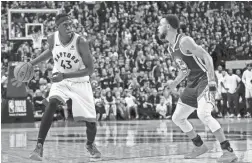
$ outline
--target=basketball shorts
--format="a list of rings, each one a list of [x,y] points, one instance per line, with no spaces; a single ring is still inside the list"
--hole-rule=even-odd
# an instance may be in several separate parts
[[[185,104],[195,108],[198,108],[198,102],[202,97],[206,97],[210,99],[206,101],[208,101],[215,105],[213,101],[213,100],[206,96],[209,96],[208,81],[207,79],[201,79],[198,84],[194,87],[190,87],[190,85],[186,87],[180,97],[180,101]]]
[[[89,81],[83,82],[75,82],[63,80],[64,81],[62,81],[58,83],[53,83],[51,87],[48,99],[55,98],[59,100],[65,104],[68,99],[72,99],[72,110],[74,119],[78,121],[78,120],[82,120],[90,122],[95,122],[96,120],[96,111],[94,101],[93,94],[90,82]]]
[[[252,98],[252,89],[246,88],[245,89],[245,98]]]

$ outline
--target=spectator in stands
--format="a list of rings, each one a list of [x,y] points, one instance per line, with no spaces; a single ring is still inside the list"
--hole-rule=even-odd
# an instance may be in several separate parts
[[[246,104],[246,108],[247,112],[245,116],[246,117],[251,117],[252,111],[252,63],[248,64],[247,63],[247,68],[244,72],[242,76],[242,82],[244,83],[245,87],[245,92]]]
[[[238,90],[237,89],[238,97],[238,101],[239,99],[238,105],[240,112],[241,113],[237,115],[237,118],[242,118],[240,117],[244,115],[244,111],[246,112],[245,95],[245,86],[243,82],[241,81],[240,82],[240,86]],[[240,69],[237,69],[236,71],[236,75],[241,79],[242,79],[242,74]]]
[[[233,74],[233,70],[229,68],[228,73],[225,77],[223,83],[225,83],[225,88],[227,91],[227,97],[229,106],[229,110],[231,114],[230,117],[230,118],[234,118],[234,117],[239,115],[240,117],[240,112],[238,104],[239,100],[238,97],[238,93],[237,91],[239,90],[241,79],[235,74]]]
[[[125,100],[126,104],[126,107],[128,115],[128,119],[132,119],[132,111],[134,112],[136,120],[137,119],[139,118],[138,110],[136,102],[136,98],[133,96],[132,95],[131,91],[129,90],[125,90],[126,94]]]
[[[167,107],[167,117],[165,118],[171,118],[173,112],[173,108],[172,103],[173,105],[173,99],[172,92],[167,90],[164,90],[163,93],[164,97],[163,95],[164,99],[164,102]]]
[[[116,91],[115,93],[115,97],[117,112],[117,119],[121,119],[125,120],[127,117],[127,113],[126,106],[124,98],[121,97],[121,95],[120,91]]]
[[[227,74],[228,73],[224,70],[222,70],[222,77],[219,78],[220,82],[219,80],[221,86],[221,90],[220,88],[222,100],[221,107],[219,109],[219,115],[217,116],[222,117],[229,117],[229,113],[228,109],[229,111],[227,104],[227,95],[228,89],[224,86],[226,85],[225,80],[226,82],[225,78]]]
[[[215,97],[216,103],[217,105],[217,109],[218,107],[220,110],[221,106],[221,102],[222,98],[221,93],[222,86],[221,85],[221,81],[223,77],[222,73],[223,69],[221,65],[220,64],[215,72],[215,75],[217,79],[217,91]],[[219,115],[217,116],[222,117],[222,114],[219,110]]]
[[[107,91],[106,93],[105,102],[104,100],[105,104],[106,118],[108,121],[110,118],[110,114],[112,110],[113,113],[113,118],[115,119],[117,115],[116,101],[114,96],[112,96],[112,92],[111,91]]]
[[[160,104],[160,96],[158,96],[157,91],[154,87],[152,90],[152,93],[148,98],[147,102],[151,104],[152,106],[152,110],[155,111],[156,111],[156,108],[157,104]]]
[[[157,104],[156,109],[156,111],[158,114],[159,119],[163,119],[168,117],[166,116],[167,114],[167,105],[165,103],[165,99],[162,95],[160,98],[160,104]]]
[[[105,104],[103,100],[100,95],[100,92],[98,91],[96,91],[94,95],[95,106],[97,115],[98,122],[99,121],[102,119],[104,113],[106,113],[105,110]]]
[[[42,101],[43,101],[44,98],[42,93],[41,90],[37,89],[34,95],[33,100],[34,109],[35,111],[39,111],[44,112],[45,110],[45,106]]]

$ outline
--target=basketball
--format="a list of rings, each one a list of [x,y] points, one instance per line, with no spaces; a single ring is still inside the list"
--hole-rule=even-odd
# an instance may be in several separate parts
[[[32,79],[32,78],[34,74],[33,66],[29,63],[26,63],[24,62],[19,64],[15,67],[14,72],[14,76],[18,81],[22,82],[26,82]]]

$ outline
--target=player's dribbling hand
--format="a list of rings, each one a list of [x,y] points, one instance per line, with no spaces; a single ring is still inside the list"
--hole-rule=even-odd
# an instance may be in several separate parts
[[[63,77],[63,73],[57,73],[53,74],[51,79],[53,83],[54,81],[54,83],[61,82],[64,78]]]

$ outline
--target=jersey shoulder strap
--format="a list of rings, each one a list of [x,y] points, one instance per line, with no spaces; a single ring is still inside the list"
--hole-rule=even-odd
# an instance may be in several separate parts
[[[183,34],[179,34],[177,37],[175,45],[175,49],[176,49],[180,48],[180,43],[181,39],[186,35]]]
[[[181,34],[177,37],[180,37],[178,39],[178,43],[176,45],[176,49],[180,49],[180,51],[181,51],[183,55],[188,56],[192,56],[193,55],[192,52],[191,52],[188,50],[184,52],[185,51],[182,51],[180,44],[182,38],[186,36],[185,34]]]

